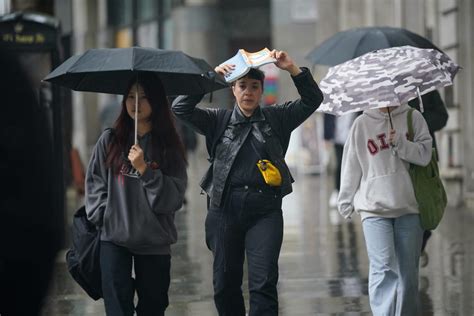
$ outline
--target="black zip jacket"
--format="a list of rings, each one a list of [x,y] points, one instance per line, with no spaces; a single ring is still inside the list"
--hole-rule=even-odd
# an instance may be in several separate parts
[[[178,97],[173,103],[172,109],[175,115],[189,125],[197,132],[205,136],[208,144],[213,143],[215,137],[219,137],[215,147],[215,152],[209,152],[211,165],[201,181],[201,186],[210,198],[211,207],[220,207],[227,183],[228,177],[236,156],[249,133],[252,132],[256,139],[264,144],[264,148],[269,155],[270,159],[280,171],[282,178],[281,192],[283,197],[292,192],[292,185],[293,179],[289,169],[284,159],[289,143],[291,132],[307,119],[318,107],[323,99],[323,95],[308,69],[303,67],[301,73],[292,78],[301,98],[297,100],[278,105],[266,106],[261,106],[256,109],[250,120],[252,124],[247,124],[243,127],[245,119],[237,105],[235,105],[233,110],[217,109],[204,109],[196,107],[204,95],[182,96]],[[226,128],[221,135],[216,135],[219,124],[218,120],[222,120],[227,116],[222,114],[226,111],[233,111]]]

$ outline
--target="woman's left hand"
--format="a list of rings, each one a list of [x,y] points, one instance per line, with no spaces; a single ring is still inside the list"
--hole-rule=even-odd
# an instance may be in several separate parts
[[[271,57],[276,59],[275,65],[280,69],[288,71],[292,76],[296,76],[297,74],[301,73],[301,69],[294,63],[293,59],[289,56],[287,52],[283,51],[275,50],[275,49],[270,52]]]
[[[129,159],[133,167],[141,174],[143,174],[147,167],[146,163],[144,159],[144,153],[140,146],[138,144],[134,144],[131,148],[128,155],[128,159]]]

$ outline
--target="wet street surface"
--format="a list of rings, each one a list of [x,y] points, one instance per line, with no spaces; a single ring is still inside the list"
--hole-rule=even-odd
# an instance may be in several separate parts
[[[285,225],[284,239],[279,262],[280,268],[279,291],[280,315],[290,316],[317,315],[371,315],[367,293],[368,261],[359,217],[355,216],[351,221],[344,220],[335,210],[329,209],[328,204],[332,180],[324,175],[307,175],[295,174],[294,192],[285,198],[283,205]],[[458,316],[474,315],[474,211],[461,208],[449,208],[441,224],[433,233],[427,247],[429,262],[427,266],[420,269],[420,298],[422,303],[423,315]],[[206,214],[206,202],[197,185],[207,166],[207,160],[190,156],[189,183],[186,207],[177,213],[176,220],[180,239],[172,249],[172,279],[170,289],[170,305],[165,315],[194,316],[217,316],[213,302],[212,281],[212,257],[204,242],[204,222]],[[49,296],[43,312],[43,316],[82,315],[94,316],[105,315],[102,301],[92,301],[68,274],[64,258],[65,251],[59,254]],[[244,278],[244,293],[248,284]],[[245,293],[247,308],[249,299]]]

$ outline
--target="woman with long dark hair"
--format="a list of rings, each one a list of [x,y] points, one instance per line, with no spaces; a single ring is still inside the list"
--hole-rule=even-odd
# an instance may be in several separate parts
[[[138,298],[136,309],[138,315],[163,315],[168,305],[168,290],[170,282],[170,245],[177,241],[177,232],[174,223],[174,213],[182,206],[187,180],[184,149],[176,130],[174,122],[162,83],[155,74],[143,73],[130,83],[122,101],[122,109],[113,129],[104,130],[95,147],[88,168],[86,178],[86,209],[89,220],[101,228],[101,244],[100,255],[103,296],[107,315],[133,315],[135,309],[134,302],[134,294],[136,289]],[[134,268],[135,279],[131,279],[132,263]]]

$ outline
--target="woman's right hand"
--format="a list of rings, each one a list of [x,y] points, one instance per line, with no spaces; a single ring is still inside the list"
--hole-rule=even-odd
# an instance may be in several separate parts
[[[220,65],[215,67],[214,71],[219,74],[223,76],[224,76],[230,73],[235,69],[235,65],[233,64],[222,64]]]

